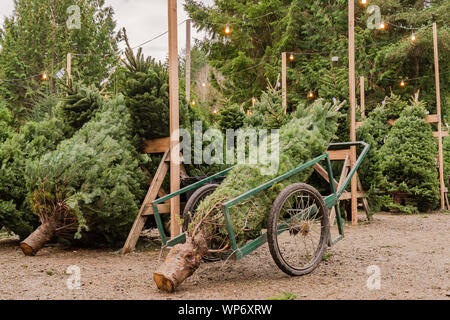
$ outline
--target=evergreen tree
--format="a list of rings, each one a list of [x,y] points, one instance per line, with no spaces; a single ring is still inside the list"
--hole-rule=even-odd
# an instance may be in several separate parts
[[[221,109],[218,116],[218,124],[220,129],[225,132],[226,130],[231,129],[236,130],[242,127],[244,123],[245,115],[241,110],[238,105],[232,104]]]
[[[89,245],[116,244],[124,240],[128,233],[138,210],[145,192],[145,175],[139,168],[140,161],[132,143],[131,126],[131,118],[123,99],[120,97],[105,101],[98,113],[71,138],[60,143],[55,151],[46,154],[27,165],[26,176],[27,186],[32,193],[31,202],[33,210],[40,218],[41,226],[20,245],[26,254],[33,254],[55,235],[72,241],[76,238]]]
[[[66,53],[73,53],[72,66],[73,77],[87,83],[100,83],[105,77],[111,67],[117,63],[116,53],[119,36],[115,31],[114,13],[112,8],[104,5],[104,0],[89,1],[83,0],[14,0],[15,8],[13,14],[5,20],[0,35],[0,79],[7,80],[0,88],[0,94],[9,102],[15,119],[23,119],[26,112],[33,108],[41,93],[49,91],[54,94],[60,86],[54,77],[58,71],[66,66]],[[75,4],[80,10],[80,28],[72,28],[69,22],[76,17],[76,12],[67,9]],[[39,74],[48,73],[48,81],[42,81]],[[14,80],[24,78],[20,81]]]
[[[437,151],[435,138],[433,137],[431,125],[424,120],[426,114],[423,105],[418,104],[406,108],[387,136],[385,144],[380,148],[380,164],[381,172],[385,180],[384,189],[391,194],[399,192],[406,193],[408,197],[405,203],[397,204],[391,204],[390,207],[407,212],[427,211],[436,208],[439,198],[439,182],[435,158]]]

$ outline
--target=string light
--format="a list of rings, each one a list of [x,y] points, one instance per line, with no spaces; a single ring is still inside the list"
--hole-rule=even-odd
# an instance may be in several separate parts
[[[386,26],[385,27],[385,23],[386,22],[382,21],[379,26],[379,27],[380,30],[384,30]]]
[[[191,103],[192,106],[195,106],[196,104],[195,100],[194,99]]]
[[[404,87],[405,85],[405,83],[403,79],[400,84],[401,87]]]
[[[252,99],[252,104],[254,105],[256,103],[256,99],[254,96]]]
[[[310,91],[308,94],[308,98],[310,99],[314,98],[314,94],[313,91]]]
[[[231,32],[231,27],[228,25],[226,25],[224,31],[226,35],[230,35],[232,31]]]
[[[247,113],[248,116],[251,116],[252,115],[252,111],[250,110],[248,110]]]
[[[291,53],[289,57],[289,59],[290,61],[294,61],[295,60],[295,56]]]
[[[202,87],[206,87],[206,83],[203,82],[202,85]]]
[[[367,0],[361,0],[361,4],[364,5],[368,4],[367,3]]]
[[[416,40],[416,35],[415,37],[414,31],[411,36],[411,40],[414,41]]]
[[[48,75],[45,73],[43,73],[41,78],[44,82],[45,81],[48,79]]]
[[[216,107],[213,112],[215,114],[219,113],[218,112],[218,109]]]

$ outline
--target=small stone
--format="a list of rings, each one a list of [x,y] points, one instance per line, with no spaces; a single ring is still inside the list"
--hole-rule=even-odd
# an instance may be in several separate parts
[[[309,295],[306,294],[302,294],[301,297],[305,298]]]

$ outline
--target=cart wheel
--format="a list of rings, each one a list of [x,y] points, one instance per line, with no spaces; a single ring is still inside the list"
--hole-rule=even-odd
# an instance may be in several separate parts
[[[194,192],[187,202],[185,208],[183,212],[183,231],[187,230],[193,216],[195,216],[196,209],[203,199],[204,199],[215,191],[219,185],[217,184],[207,184]],[[212,262],[221,260],[221,258],[217,256],[212,253],[210,253],[202,259],[206,262]]]
[[[318,265],[321,261],[326,249],[330,230],[329,223],[328,210],[321,195],[316,189],[309,185],[301,183],[297,183],[289,186],[282,191],[276,199],[273,204],[268,221],[268,229],[267,233],[270,252],[275,262],[282,271],[292,276],[299,276],[311,273]]]

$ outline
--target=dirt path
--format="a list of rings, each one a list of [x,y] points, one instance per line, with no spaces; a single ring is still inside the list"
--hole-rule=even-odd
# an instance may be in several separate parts
[[[222,262],[205,264],[173,295],[159,293],[152,280],[152,272],[156,269],[160,253],[157,247],[122,257],[111,250],[63,250],[59,248],[46,248],[35,257],[25,257],[17,246],[17,242],[9,240],[0,240],[0,299],[267,299],[283,291],[298,295],[298,299],[450,299],[450,215],[436,214],[405,216],[377,214],[373,223],[352,227],[347,226],[345,239],[329,250],[330,256],[311,275],[295,278],[289,277],[280,271],[272,261],[266,245],[239,261],[230,261],[224,267]],[[80,290],[69,290],[66,284],[67,278],[66,269],[72,265],[80,266],[82,286]],[[379,266],[381,274],[381,289],[369,291],[366,285],[368,277],[367,268],[372,265]]]

